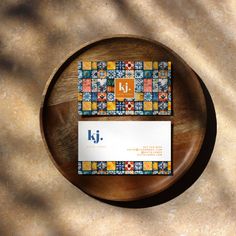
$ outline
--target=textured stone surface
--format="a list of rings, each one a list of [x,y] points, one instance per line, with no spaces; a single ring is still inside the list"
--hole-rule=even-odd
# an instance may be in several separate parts
[[[69,0],[33,1],[10,1],[1,0],[0,8],[0,130],[0,235],[7,235],[168,235],[236,235],[236,166],[235,149],[236,103],[234,97],[236,88],[235,79],[236,69],[235,65],[236,57],[236,4],[234,0],[215,1],[211,0],[201,1],[178,0],[116,1],[73,1]],[[218,133],[212,158],[204,172],[197,182],[180,196],[162,205],[143,209],[127,209],[107,205],[87,196],[67,181],[56,169],[48,157],[40,136],[39,123],[39,110],[42,92],[46,81],[56,66],[71,52],[87,41],[111,34],[129,34],[144,35],[164,43],[175,51],[200,75],[212,96],[217,114]]]

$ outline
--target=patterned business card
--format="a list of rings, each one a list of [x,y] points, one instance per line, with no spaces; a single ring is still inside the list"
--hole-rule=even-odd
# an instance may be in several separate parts
[[[171,149],[171,121],[78,121],[78,174],[82,175],[172,175]]]
[[[171,62],[161,61],[163,62],[151,61],[78,61],[78,114],[81,115],[171,115],[172,106],[171,105]]]

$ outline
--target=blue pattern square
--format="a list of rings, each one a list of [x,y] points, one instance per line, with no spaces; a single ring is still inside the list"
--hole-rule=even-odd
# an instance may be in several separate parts
[[[141,101],[137,102],[135,101],[134,107],[135,105],[135,111],[142,111],[143,109],[143,102],[139,102]]]
[[[136,79],[140,79],[144,78],[144,75],[143,70],[135,70],[135,77]]]
[[[168,104],[165,102],[158,102],[158,106],[159,110],[163,111],[167,111],[168,109]]]
[[[143,62],[141,61],[136,61],[134,64],[134,68],[137,70],[142,70],[143,68]]]
[[[91,93],[87,92],[84,92],[83,95],[83,101],[91,101]]]
[[[101,61],[97,62],[97,68],[101,70],[105,70],[107,67],[107,63],[104,61]]]
[[[153,75],[152,70],[144,70],[144,78],[152,78]]]
[[[125,111],[125,102],[121,101],[116,101],[116,105],[117,111]]]
[[[134,78],[134,70],[126,70],[126,78]]]
[[[152,101],[152,93],[151,92],[148,92],[144,93],[144,101]]]
[[[97,93],[96,92],[92,92],[91,95],[91,101],[96,102],[97,100]]]
[[[97,102],[97,109],[100,110],[106,110],[107,108],[107,103],[105,102]]]
[[[161,161],[163,162],[158,162],[158,169],[163,170],[167,170],[168,164],[166,161]]]
[[[91,78],[91,70],[83,70],[83,78]]]
[[[106,171],[107,169],[107,162],[105,161],[98,161],[97,164],[97,170],[100,171]]]
[[[116,70],[125,70],[125,62],[123,61],[117,61],[116,64]]]
[[[143,90],[144,80],[141,78],[139,78],[135,80],[135,92],[142,92]]]
[[[115,100],[114,95],[114,93],[107,93],[107,101],[114,101]]]
[[[107,77],[111,79],[115,79],[116,77],[116,71],[114,70],[107,70]]]
[[[158,93],[157,92],[153,92],[152,95],[152,101],[158,101]]]
[[[125,162],[123,161],[116,161],[116,169],[119,171],[124,171],[125,169]]]
[[[143,169],[143,162],[141,161],[135,161],[134,164],[134,170],[137,171],[142,171]]]
[[[116,70],[116,78],[125,78],[125,73],[126,75],[125,71],[126,70]]]

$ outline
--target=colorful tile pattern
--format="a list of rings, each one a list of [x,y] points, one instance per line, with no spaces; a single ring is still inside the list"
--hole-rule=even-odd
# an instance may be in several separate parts
[[[165,161],[78,161],[78,174],[83,175],[107,175],[111,174],[112,175],[145,175],[172,175],[171,164],[171,162]]]
[[[172,106],[171,95],[171,62],[161,61],[163,62],[151,61],[78,61],[78,114],[81,115],[171,115]]]

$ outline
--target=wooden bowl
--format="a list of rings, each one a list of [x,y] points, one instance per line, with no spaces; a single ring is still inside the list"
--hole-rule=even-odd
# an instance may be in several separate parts
[[[44,90],[42,105],[40,111],[40,121],[42,137],[47,147],[49,154],[55,165],[64,176],[72,183],[88,194],[101,199],[116,201],[130,201],[143,199],[161,192],[171,186],[189,169],[199,153],[205,135],[207,114],[205,98],[197,76],[193,71],[178,55],[168,48],[158,42],[139,37],[126,35],[124,36],[114,36],[91,42],[81,47],[60,65],[48,81]],[[164,60],[172,62],[172,78],[173,116],[105,116],[83,117],[79,116],[79,120],[148,120],[170,120],[172,123],[172,150],[173,176],[81,176],[77,175],[78,143],[77,124],[78,119],[77,110],[77,64],[78,60],[144,60],[155,60],[159,61]]]

